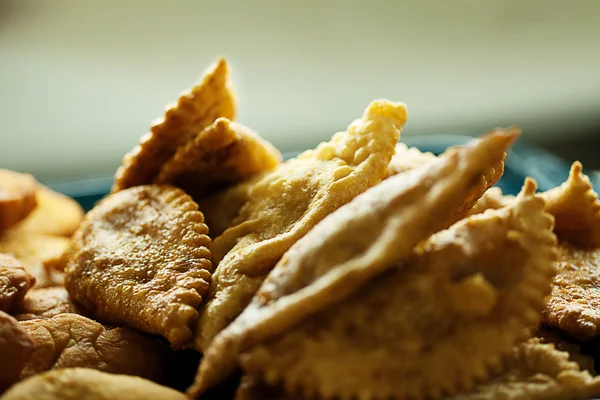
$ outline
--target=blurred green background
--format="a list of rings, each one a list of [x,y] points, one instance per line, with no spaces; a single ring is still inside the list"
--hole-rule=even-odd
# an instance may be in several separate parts
[[[253,128],[285,152],[313,146],[358,117],[371,99],[381,97],[406,102],[410,110],[404,136],[438,133],[464,133],[474,135],[498,125],[520,124],[524,130],[523,140],[551,149],[569,160],[580,158],[587,167],[600,168],[597,152],[600,148],[600,1],[410,1],[209,1],[168,1],[0,0],[0,166],[35,173],[43,182],[112,174],[124,155],[177,95],[192,84],[206,67],[223,54],[230,61],[239,98],[239,120]]]

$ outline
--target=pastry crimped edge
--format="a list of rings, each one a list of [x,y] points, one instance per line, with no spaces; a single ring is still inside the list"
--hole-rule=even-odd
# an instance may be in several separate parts
[[[527,260],[526,274],[520,284],[523,308],[515,308],[521,312],[503,322],[512,328],[512,335],[506,335],[495,338],[504,340],[494,342],[497,352],[469,365],[471,374],[461,374],[459,380],[438,381],[438,386],[430,386],[431,382],[426,382],[421,386],[414,386],[411,391],[402,392],[400,396],[397,390],[381,391],[381,385],[372,390],[367,389],[358,393],[345,387],[334,388],[323,381],[321,387],[307,387],[302,380],[302,376],[290,377],[279,369],[267,366],[261,375],[266,383],[284,388],[289,394],[300,394],[309,398],[320,398],[359,399],[364,400],[394,398],[411,399],[415,400],[440,398],[464,390],[468,390],[503,369],[504,357],[512,351],[514,345],[527,337],[526,328],[536,324],[539,320],[541,311],[545,304],[544,298],[550,289],[550,282],[554,273],[552,262],[555,256],[554,246],[557,241],[552,233],[553,217],[543,211],[546,203],[538,196],[534,197],[535,183],[531,180],[527,180],[521,196],[532,196],[532,200],[524,204],[533,211],[538,211],[544,220],[539,225],[547,225],[548,229],[538,232],[533,231],[527,226],[523,226],[520,231],[509,230],[508,237],[519,242],[521,246],[526,249],[528,240],[538,240],[540,252],[535,255],[530,255]],[[470,328],[474,334],[461,334],[462,341],[475,337],[480,327],[475,324]],[[483,338],[479,346],[485,348],[490,344]],[[455,349],[456,340],[448,343]],[[516,208],[522,204],[517,200]],[[479,218],[486,218],[483,213]],[[463,343],[467,346],[471,343]]]
[[[547,211],[556,217],[555,233],[559,239],[586,247],[600,247],[600,201],[597,194],[594,190],[589,177],[584,174],[582,164],[578,160],[571,165],[568,179],[563,184],[541,194],[547,200]],[[586,237],[574,237],[575,233],[569,229],[569,219],[575,219],[575,222],[579,222],[578,227],[585,227],[581,234]]]
[[[401,193],[389,200],[396,210],[392,217],[388,215],[378,239],[378,251],[365,250],[344,261],[342,267],[325,273],[332,278],[326,285],[320,278],[318,284],[287,296],[274,304],[280,312],[285,303],[304,316],[315,312],[333,301],[323,290],[327,289],[338,297],[350,292],[355,285],[360,285],[369,277],[392,266],[399,251],[404,255],[408,255],[414,245],[437,230],[444,229],[448,220],[461,214],[448,205],[464,205],[464,197],[471,198],[487,178],[490,164],[503,159],[506,150],[518,136],[518,132],[501,130],[486,135],[482,142],[470,144],[462,152],[455,149],[436,161],[433,170],[426,166],[419,171],[391,178],[359,196],[355,200],[333,214],[316,226],[307,236],[331,233],[332,224],[346,214],[361,219],[356,214],[381,214],[382,210],[373,211],[370,198],[380,192]],[[188,395],[197,396],[213,385],[227,374],[238,350],[248,345],[248,336],[241,332],[237,326],[240,321],[239,317],[226,330],[234,329],[232,338],[220,336],[218,346],[212,346],[206,351],[194,384],[188,391]],[[265,324],[272,326],[275,320],[279,320],[279,332],[297,321],[274,317],[272,310],[260,316],[260,322],[253,316],[253,325],[244,327],[251,330],[250,336],[256,336],[249,341],[264,340],[268,330]],[[415,210],[421,207],[412,197],[432,185],[445,194],[443,200],[431,195],[428,199],[434,213],[410,213],[397,205],[406,202]],[[416,241],[408,248],[395,246],[396,229],[407,224],[418,230]],[[293,255],[301,243],[309,243],[306,237],[296,243],[284,256],[280,263],[296,259]],[[433,174],[442,173],[445,179],[436,186]],[[279,271],[285,271],[280,267],[275,269],[269,277],[274,280]],[[335,233],[333,237],[346,236],[345,230]],[[272,297],[259,291],[256,298]],[[360,267],[363,259],[371,260],[369,265]],[[426,220],[433,218],[434,226],[428,226]],[[390,255],[380,254],[382,245]],[[242,314],[252,311],[252,303]],[[307,298],[313,298],[312,304],[306,304]],[[357,204],[363,204],[362,210],[356,209]],[[213,363],[217,363],[220,367],[214,368]],[[379,204],[376,209],[385,205]],[[265,287],[270,283],[264,282]]]
[[[211,240],[207,235],[208,229],[204,222],[204,217],[191,197],[180,189],[170,185],[143,185],[126,189],[135,191],[154,190],[153,197],[161,197],[163,202],[170,205],[172,209],[176,209],[187,222],[185,226],[180,228],[194,233],[183,238],[182,243],[188,247],[187,257],[207,261],[199,268],[205,271],[207,286],[202,290],[194,288],[200,300],[197,305],[180,302],[173,304],[171,311],[175,311],[180,323],[165,332],[164,327],[169,325],[169,321],[163,320],[159,327],[152,332],[140,326],[145,325],[153,325],[146,322],[142,323],[138,321],[125,325],[150,333],[164,335],[170,342],[175,349],[185,346],[192,336],[192,327],[198,317],[197,307],[204,301],[208,291],[208,286],[213,268],[210,262],[210,252]],[[94,317],[100,320],[110,319],[110,323],[116,322],[110,315],[112,306],[109,301],[103,300],[102,307],[98,307],[95,298],[97,294],[88,281],[84,285],[78,283],[85,268],[78,265],[71,267],[71,260],[78,258],[80,253],[85,250],[85,246],[90,246],[80,237],[85,234],[81,229],[94,220],[101,220],[106,218],[106,211],[100,208],[108,203],[107,207],[114,207],[114,203],[118,203],[119,199],[114,197],[125,191],[120,191],[100,201],[97,206],[87,214],[79,229],[74,234],[70,248],[66,252],[65,257],[67,261],[65,286],[71,297],[85,306],[93,303],[95,310]],[[195,309],[194,313],[180,311],[183,305]],[[120,314],[117,319],[122,323],[127,318]]]
[[[186,142],[190,137],[206,127],[219,117],[225,117],[234,120],[236,112],[236,96],[229,78],[229,68],[227,62],[224,58],[220,58],[217,62],[209,67],[203,77],[202,81],[180,96],[176,102],[167,106],[164,116],[154,121],[148,133],[143,136],[135,147],[123,157],[122,165],[116,171],[111,193],[134,186],[151,183],[158,176],[163,163],[169,160],[175,153],[178,147]],[[198,110],[204,108],[208,104],[212,106],[203,110],[202,118],[207,118],[210,111],[220,110],[212,120],[205,121],[205,125],[190,131],[189,125],[197,124]],[[223,102],[213,104],[214,88],[222,87]],[[182,131],[185,127],[188,132],[175,134],[171,131]]]

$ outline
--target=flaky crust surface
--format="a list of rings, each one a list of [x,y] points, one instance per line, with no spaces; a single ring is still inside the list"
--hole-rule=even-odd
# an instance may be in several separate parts
[[[350,124],[346,131],[335,134],[330,141],[320,144],[316,149],[307,151],[280,165],[273,171],[265,175],[251,187],[249,199],[233,222],[232,226],[213,242],[213,262],[217,264],[210,290],[209,298],[202,312],[196,334],[195,347],[200,350],[205,349],[215,336],[241,312],[256,292],[266,275],[290,247],[316,224],[326,216],[384,178],[402,127],[406,119],[405,105],[377,99],[369,105],[361,118]]]
[[[36,278],[35,287],[45,287],[57,285],[56,276],[51,272],[51,267],[59,262],[63,254],[69,246],[70,242],[68,238],[64,237],[24,231],[16,229],[0,233],[0,253],[4,253],[11,254],[20,261],[27,272]]]
[[[326,218],[290,249],[269,275],[250,304],[234,322],[217,336],[213,344],[208,348],[191,392],[196,395],[231,373],[240,351],[285,331],[299,321],[351,293],[369,279],[410,254],[414,246],[434,232],[444,228],[448,220],[457,216],[456,211],[473,192],[480,189],[481,176],[503,158],[507,148],[515,138],[514,133],[494,133],[475,144],[460,151],[450,152],[435,162],[391,178],[372,188]]]
[[[70,297],[66,289],[61,286],[55,286],[44,288],[35,288],[29,291],[21,303],[15,310],[14,317],[19,321],[34,319],[41,319],[50,318],[56,315],[66,313],[86,315],[86,311],[79,305],[74,302]]]
[[[26,330],[20,325],[18,321],[3,311],[0,311],[0,394],[5,389],[18,380],[22,370],[33,353],[34,347],[33,341]]]
[[[77,367],[86,367],[113,373],[120,373],[139,376],[153,380],[160,380],[163,373],[163,363],[166,357],[166,347],[155,339],[128,328],[108,328],[97,322],[77,314],[62,314],[46,319],[37,319],[24,321],[20,323],[34,341],[34,351],[22,371],[21,379],[47,370]]]
[[[409,399],[438,398],[471,388],[499,366],[501,358],[523,337],[525,328],[537,322],[552,278],[555,237],[552,233],[552,217],[544,211],[544,201],[534,196],[532,190],[526,188],[525,194],[511,207],[466,219],[432,237],[415,251],[412,257],[399,263],[396,267],[376,277],[349,297],[309,317],[291,330],[244,353],[241,358],[243,368],[251,374],[261,374],[269,384],[283,382],[286,390],[311,396],[371,399],[398,398]]]
[[[21,305],[27,292],[35,283],[35,278],[24,270],[20,262],[13,257],[5,254],[0,253],[0,311],[10,313]]]
[[[228,80],[229,70],[226,60],[222,58],[206,72],[201,82],[180,96],[176,104],[168,106],[164,117],[155,122],[148,133],[142,137],[140,143],[129,153],[125,155],[122,166],[117,170],[112,190],[114,192],[133,186],[152,183],[157,176],[163,164],[173,156],[180,145],[220,117],[235,119],[235,98]]]
[[[582,166],[578,161],[572,164],[568,180],[561,185],[542,194],[548,203],[548,210],[556,219],[555,232],[560,241],[558,259],[556,263],[557,272],[547,306],[543,314],[544,323],[581,340],[589,340],[600,336],[600,221],[600,202],[597,194],[593,189],[589,178],[582,173]]]
[[[0,231],[10,228],[26,217],[36,206],[36,201],[37,181],[30,174],[24,174],[5,169],[0,169]]]
[[[48,235],[69,236],[76,230],[84,215],[83,209],[76,201],[66,196],[56,192],[42,185],[38,185],[38,189],[36,193],[37,207],[22,221],[13,228],[20,231],[39,233]]]
[[[69,252],[70,256],[65,272],[65,285],[71,296],[100,320],[109,323],[124,324],[143,331],[164,336],[177,348],[185,344],[191,337],[191,326],[198,316],[197,308],[208,288],[211,270],[209,247],[210,243],[203,217],[190,197],[181,190],[170,186],[148,185],[128,189],[109,196],[89,212],[73,238]]]
[[[590,250],[578,248],[564,242],[558,247],[558,259],[556,263],[558,272],[553,281],[552,291],[548,301],[547,306],[543,313],[543,320],[545,324],[565,332],[581,340],[589,340],[600,336],[600,248]]]
[[[264,140],[255,132],[239,123],[233,122],[226,118],[218,118],[215,122],[204,129],[179,148],[173,157],[163,165],[155,182],[159,184],[165,183],[180,187],[195,199],[200,199],[228,186],[244,181],[256,174],[274,169],[282,160],[281,153],[268,142]]]
[[[71,368],[46,372],[32,377],[19,383],[12,388],[3,396],[1,400],[116,400],[186,400],[185,395],[172,389],[159,385],[147,380],[132,376],[112,374],[85,368]]]
[[[507,370],[501,374],[478,386],[474,390],[451,397],[447,400],[552,400],[557,399],[582,400],[594,398],[600,394],[600,378],[594,378],[586,371],[581,371],[577,363],[569,361],[569,353],[557,350],[552,344],[543,344],[534,339],[516,346],[507,360]]]

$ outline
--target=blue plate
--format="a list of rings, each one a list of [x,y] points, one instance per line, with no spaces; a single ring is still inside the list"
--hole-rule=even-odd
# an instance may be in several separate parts
[[[534,178],[537,182],[540,191],[544,191],[561,184],[568,176],[570,165],[558,157],[544,150],[521,143],[516,143],[510,151],[505,163],[505,173],[497,185],[507,194],[518,194],[526,176]],[[76,199],[86,211],[92,208],[97,201],[107,194],[112,183],[112,177],[98,178],[52,184],[48,185],[54,189]],[[409,146],[414,146],[422,150],[438,154],[444,151],[449,146],[464,144],[474,137],[459,135],[429,135],[427,136],[406,137],[401,140]],[[596,189],[600,187],[600,178],[592,173],[590,176]],[[294,156],[298,153],[285,153],[284,158],[289,158]]]

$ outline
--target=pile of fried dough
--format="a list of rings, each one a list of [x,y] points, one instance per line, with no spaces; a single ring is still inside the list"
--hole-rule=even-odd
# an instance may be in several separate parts
[[[494,185],[502,175],[506,153],[519,135],[518,128],[496,129],[465,146],[452,148],[438,156],[398,143],[407,116],[405,104],[374,99],[361,116],[328,141],[285,162],[277,149],[235,119],[236,102],[226,61],[222,58],[152,126],[116,172],[112,191],[85,215],[75,202],[39,184],[29,175],[0,169],[0,387],[1,399],[156,399],[223,398],[254,399],[590,399],[600,395],[600,377],[595,377],[594,364],[600,336],[600,202],[579,162],[574,163],[565,184],[537,195],[535,182],[528,178],[517,196],[505,195]]]

